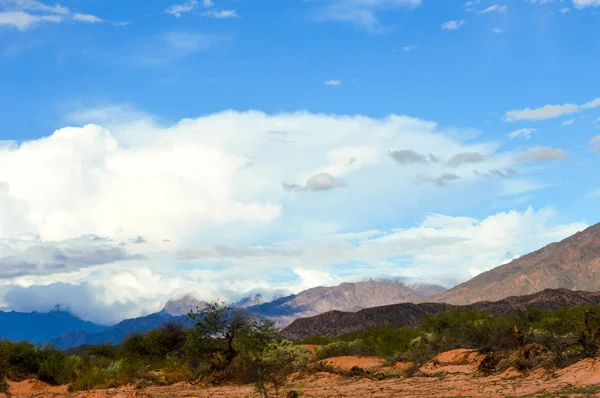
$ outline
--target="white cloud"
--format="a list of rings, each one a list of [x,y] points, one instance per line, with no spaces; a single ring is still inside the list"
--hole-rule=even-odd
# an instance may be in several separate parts
[[[317,20],[325,21],[329,20],[346,22],[350,22],[358,25],[371,32],[378,33],[387,30],[381,27],[377,18],[376,14],[379,9],[386,8],[410,8],[420,6],[423,0],[327,0],[323,0],[328,4],[318,8],[315,16]]]
[[[412,51],[418,48],[420,46],[416,45],[408,45],[410,46],[405,46],[404,45],[403,50],[407,52]]]
[[[453,217],[437,214],[428,215],[419,226],[393,232],[371,231],[363,234],[333,235],[315,240],[289,242],[275,247],[236,248],[232,247],[208,247],[182,253],[185,258],[200,264],[235,264],[261,268],[273,268],[287,262],[294,269],[312,270],[328,275],[328,279],[335,278],[337,264],[353,262],[365,265],[353,270],[343,270],[356,279],[367,276],[403,276],[449,284],[460,282],[470,277],[469,270],[475,266],[482,272],[504,263],[509,252],[512,256],[525,254],[553,241],[559,240],[585,228],[585,224],[578,223],[558,225],[550,225],[556,211],[548,208],[537,211],[530,208],[521,213],[514,211],[497,213],[482,220],[466,217]],[[319,282],[316,278],[311,285],[302,288],[318,286]]]
[[[494,28],[491,30],[495,33],[499,34],[505,32],[505,29],[501,28]]]
[[[567,154],[564,150],[560,149],[540,146],[535,146],[537,147],[528,148],[527,152],[518,154],[515,158],[516,161],[521,162],[533,162],[553,160],[558,160],[566,158]]]
[[[495,12],[502,13],[507,11],[508,7],[505,5],[492,5],[480,11],[477,11],[477,14],[485,14]]]
[[[599,152],[600,152],[600,135],[599,135],[597,136],[596,136],[590,140],[590,144],[592,148],[592,150]]]
[[[93,15],[77,13],[73,15],[73,20],[89,23],[99,23],[104,22],[103,20]]]
[[[0,300],[14,308],[41,309],[51,303],[70,304],[78,313],[96,319],[113,320],[115,312],[127,317],[158,310],[169,297],[196,290],[202,298],[237,297],[251,289],[282,289],[293,291],[315,284],[321,276],[330,281],[384,275],[431,277],[452,283],[468,276],[468,268],[493,266],[515,241],[489,239],[497,246],[486,262],[466,251],[459,257],[464,236],[456,232],[459,225],[464,232],[481,221],[449,217],[427,217],[422,226],[405,230],[370,231],[374,214],[386,213],[386,224],[423,211],[420,203],[434,197],[437,208],[457,194],[473,201],[536,190],[536,182],[517,177],[507,178],[515,166],[514,153],[500,151],[497,142],[459,141],[460,131],[449,133],[432,122],[396,115],[376,119],[360,116],[314,114],[307,112],[273,114],[228,111],[170,123],[128,107],[114,106],[102,109],[80,110],[68,117],[81,127],[64,127],[43,138],[17,143],[0,143],[0,241],[15,240],[28,232],[39,236],[37,246],[54,248],[26,255],[11,245],[11,253],[26,271],[0,278]],[[89,257],[95,246],[80,246],[81,236],[93,234],[113,241],[104,257]],[[76,239],[79,256],[58,255],[59,261],[52,260],[53,249]],[[403,162],[408,154],[422,154],[426,162]],[[301,194],[286,190],[282,183],[303,187]],[[451,269],[450,264],[464,264],[464,270]],[[533,212],[536,220],[548,213]],[[442,260],[442,252],[456,253]],[[502,230],[506,225],[488,221]],[[144,260],[122,256],[145,256]],[[340,230],[357,232],[343,235]],[[121,241],[126,253],[119,252]]]
[[[342,84],[341,80],[328,80],[330,81],[325,81],[324,84],[330,86],[340,86]]]
[[[576,8],[581,9],[588,7],[600,7],[600,0],[573,0],[573,3]]]
[[[452,21],[448,21],[441,25],[442,30],[456,30],[463,26],[465,24],[465,20],[450,20]]]
[[[33,27],[34,26],[41,23],[59,23],[63,21],[62,17],[55,15],[44,15],[40,16],[36,15],[32,15],[22,11],[15,11],[13,12],[0,12],[0,27],[5,26],[17,28],[18,30],[23,31]]]
[[[523,120],[529,120],[533,121],[549,119],[579,112],[583,110],[595,108],[600,106],[600,98],[595,99],[582,105],[579,105],[571,103],[559,105],[546,105],[537,109],[526,108],[522,110],[515,110],[507,111],[505,115],[505,121],[511,122]]]
[[[570,125],[574,123],[576,119],[574,118],[570,119],[569,119],[562,122],[562,125],[565,126]]]
[[[167,14],[173,15],[178,18],[182,16],[182,14],[188,13],[194,10],[198,4],[198,0],[189,0],[188,2],[181,4],[172,5],[163,11]]]
[[[559,11],[563,14],[569,13],[571,10],[570,8],[564,7],[566,8],[561,8]]]
[[[52,23],[57,24],[68,20],[87,23],[94,23],[105,22],[101,19],[91,14],[72,13],[67,7],[57,4],[50,6],[35,0],[4,0],[0,5],[5,7],[0,12],[0,27],[5,26],[15,28],[21,31],[27,30],[44,23]]]
[[[230,18],[235,18],[239,17],[236,10],[232,9],[233,10],[210,10],[206,11],[201,14],[202,16],[215,18],[219,19]]]
[[[514,130],[507,135],[511,138],[509,139],[521,138],[530,139],[532,134],[533,133],[537,131],[537,129],[533,128],[521,128],[523,129]]]

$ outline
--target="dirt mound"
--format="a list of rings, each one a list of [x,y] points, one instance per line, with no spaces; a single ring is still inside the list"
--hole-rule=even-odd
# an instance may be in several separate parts
[[[384,363],[383,359],[376,357],[348,356],[342,356],[340,357],[334,357],[322,360],[320,363],[327,366],[332,366],[336,369],[344,371],[348,371],[356,367],[366,371],[367,370],[374,370],[378,369],[382,367]]]
[[[33,394],[42,392],[51,394],[55,393],[57,394],[66,393],[68,386],[51,386],[41,381],[32,379],[28,379],[20,382],[8,382],[11,394],[16,395]]]
[[[474,374],[478,369],[481,362],[485,359],[485,355],[479,354],[476,350],[460,349],[456,349],[454,350],[438,354],[434,359],[428,362],[421,367],[420,370],[423,374],[429,375],[441,373],[446,374]]]

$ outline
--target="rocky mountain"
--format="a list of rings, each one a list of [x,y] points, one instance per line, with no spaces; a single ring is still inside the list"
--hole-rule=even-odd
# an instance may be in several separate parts
[[[564,288],[572,290],[595,291],[600,291],[600,223],[599,223],[557,243],[553,243],[504,265],[483,273],[441,294],[432,296],[420,301],[441,302],[460,305],[483,301],[495,301],[511,296],[527,295],[547,289],[555,289]]]
[[[0,339],[4,339],[15,341],[26,340],[35,343],[42,343],[56,336],[71,332],[80,331],[83,333],[95,333],[102,332],[106,327],[82,320],[64,311],[54,311],[46,313],[38,313],[4,312],[0,311]]]
[[[186,316],[191,311],[195,311],[202,310],[205,306],[205,302],[197,299],[192,296],[188,294],[181,298],[177,300],[169,300],[163,309],[160,313],[167,314],[175,317],[182,316]]]
[[[318,287],[306,290],[294,295],[281,298],[264,304],[248,307],[251,312],[272,319],[280,326],[285,326],[297,318],[312,316],[329,311],[348,311],[355,312],[367,308],[414,301],[432,293],[438,293],[444,290],[441,286],[421,284],[410,287],[402,283],[371,281],[352,283],[343,283],[338,286],[330,287]]]
[[[453,308],[464,309],[473,309],[500,316],[513,315],[520,311],[533,307],[553,310],[559,308],[588,304],[589,305],[600,305],[600,292],[596,293],[563,289],[549,289],[530,295],[506,298],[495,302],[481,302],[463,306],[456,306],[444,303],[404,303],[365,309],[355,313],[337,311],[333,311],[307,318],[298,319],[293,322],[282,331],[282,335],[289,340],[298,341],[315,336],[331,336],[345,334],[360,331],[373,326],[382,326],[386,325],[392,327],[413,326],[426,316],[436,314]]]

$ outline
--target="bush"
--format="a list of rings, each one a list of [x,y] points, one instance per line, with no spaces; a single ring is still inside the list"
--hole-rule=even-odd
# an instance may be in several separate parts
[[[261,354],[250,358],[250,363],[248,371],[252,373],[255,377],[255,384],[258,391],[262,397],[268,397],[268,384],[272,384],[275,391],[275,396],[279,398],[279,393],[281,388],[290,374],[305,369],[311,356],[306,347],[295,345],[288,341],[284,340],[280,342],[272,341]]]
[[[370,346],[360,339],[352,341],[336,341],[318,348],[315,355],[316,359],[322,359],[340,356],[349,356],[360,355],[367,356],[376,354],[374,347]]]
[[[67,357],[63,351],[58,351],[53,347],[49,347],[39,351],[40,361],[38,375],[38,379],[52,385],[62,385],[71,383],[76,378],[76,371],[78,367],[81,367],[82,363],[81,359],[74,357]]]

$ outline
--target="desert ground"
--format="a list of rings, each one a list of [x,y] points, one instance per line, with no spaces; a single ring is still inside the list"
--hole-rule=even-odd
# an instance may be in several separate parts
[[[352,376],[329,372],[318,372],[310,374],[295,374],[290,377],[289,384],[279,396],[285,397],[289,391],[294,391],[301,397],[329,398],[338,397],[523,397],[577,397],[600,396],[600,359],[586,359],[563,369],[552,371],[541,370],[525,373],[510,369],[498,375],[486,376],[479,374],[478,367],[484,356],[472,350],[459,349],[440,354],[422,367],[411,377],[398,377],[386,379],[381,375],[390,374],[409,365],[400,363],[392,367],[385,367],[381,359],[370,357],[337,357],[324,360],[324,364],[334,367],[341,373],[357,367],[361,368],[365,373]],[[132,386],[86,392],[69,393],[67,386],[53,387],[36,380],[27,380],[20,382],[10,382],[11,397],[62,397],[85,398],[168,398],[175,397],[226,398],[259,397],[253,386],[221,386],[217,387],[195,386],[188,383],[181,383],[165,387],[151,387],[136,389]]]

